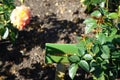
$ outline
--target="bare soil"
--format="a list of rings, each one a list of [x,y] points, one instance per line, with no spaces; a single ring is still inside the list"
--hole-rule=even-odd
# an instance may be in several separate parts
[[[84,31],[84,24],[82,23],[83,21],[87,16],[88,15],[84,13],[85,9],[81,3],[80,4],[80,0],[25,0],[25,5],[29,6],[31,9],[31,11],[32,15],[30,24],[26,26],[25,30],[19,32],[19,35],[16,41],[13,43],[7,40],[0,41],[0,80],[54,80],[55,74],[55,70],[56,70],[54,66],[48,65],[44,63],[45,61],[45,43],[75,43],[77,42],[76,37],[83,33]],[[82,71],[82,73],[86,73],[82,70],[78,70],[78,76],[77,74],[75,80],[85,80],[85,76],[87,75],[80,74],[80,71]],[[65,80],[71,80],[68,75],[68,73],[66,70]],[[20,5],[19,1],[16,0],[16,5]]]

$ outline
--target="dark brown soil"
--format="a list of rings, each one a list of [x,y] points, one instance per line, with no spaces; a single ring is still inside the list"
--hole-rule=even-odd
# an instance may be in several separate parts
[[[31,21],[31,22],[28,26],[27,25],[25,30],[19,32],[19,34],[18,38],[13,44],[9,41],[8,40],[2,41],[0,41],[0,80],[46,80],[54,80],[55,74],[55,67],[50,65],[46,65],[44,62],[45,48],[45,43],[75,43],[77,42],[76,37],[80,35],[80,34],[84,32],[84,26],[82,23],[85,18],[86,18],[86,14],[84,13],[85,9],[80,2],[80,0],[25,0],[25,5],[30,6],[32,14]],[[80,74],[79,76],[76,76],[75,80],[83,80],[85,75]],[[66,73],[65,80],[71,80],[68,75],[68,74],[67,70]],[[16,1],[16,4],[20,6],[19,1]]]

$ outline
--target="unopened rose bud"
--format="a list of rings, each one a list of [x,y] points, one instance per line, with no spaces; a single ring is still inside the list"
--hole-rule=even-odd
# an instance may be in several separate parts
[[[31,16],[30,12],[30,8],[23,5],[16,7],[12,12],[10,17],[11,23],[15,26],[17,26],[15,27],[19,30],[23,30],[26,25],[29,24],[30,20],[30,16]]]

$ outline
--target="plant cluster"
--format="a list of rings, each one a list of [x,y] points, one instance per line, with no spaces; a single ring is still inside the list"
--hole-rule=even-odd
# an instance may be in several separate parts
[[[108,6],[108,0],[84,0],[84,3],[88,6],[93,5],[98,7],[90,13],[90,17],[85,19],[84,24],[86,25],[85,28],[85,34],[82,34],[79,38],[79,42],[77,45],[79,53],[79,55],[73,55],[68,58],[71,63],[70,67],[69,68],[69,75],[73,80],[78,68],[80,67],[81,68],[87,72],[91,74],[92,74],[93,79],[102,80],[115,80],[118,76],[118,72],[120,69],[120,25],[119,21],[120,17],[120,7],[119,5],[117,11],[113,12],[110,12]],[[89,35],[91,36],[88,36]]]
[[[14,4],[14,0],[0,0],[0,40],[5,39],[9,39],[13,41],[15,41],[15,38],[16,40],[18,34],[18,30],[23,30],[26,25],[29,24],[31,15],[30,12],[30,8],[25,6],[24,4],[23,6],[24,0],[20,0],[21,4],[20,6],[15,6]]]
[[[14,40],[16,36],[17,31],[12,25],[10,22],[10,15],[12,11],[15,7],[14,2],[13,0],[0,0],[0,40],[5,39],[9,38],[8,37],[12,40],[14,41]]]

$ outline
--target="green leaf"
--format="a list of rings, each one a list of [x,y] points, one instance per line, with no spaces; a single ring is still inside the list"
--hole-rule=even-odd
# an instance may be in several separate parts
[[[109,65],[109,61],[108,60],[104,60],[101,64],[102,69],[106,70],[109,66],[108,63]]]
[[[113,71],[109,71],[109,75],[112,76],[114,76],[112,72]]]
[[[90,67],[94,67],[98,65],[97,64],[95,60],[92,60],[90,63]]]
[[[117,29],[116,28],[112,28],[111,31],[110,37],[115,36],[117,32]]]
[[[86,5],[89,5],[91,1],[92,0],[84,0],[84,2],[82,2]]]
[[[115,19],[118,18],[118,14],[114,12],[111,13],[107,16],[111,19]]]
[[[97,24],[95,19],[89,18],[84,21],[84,22],[86,25],[85,30],[85,34],[86,34],[92,31],[93,29],[97,27]]]
[[[90,72],[91,72],[95,71],[96,67],[97,66],[98,66],[96,62],[97,61],[92,60],[90,63]]]
[[[81,60],[79,63],[79,66],[86,71],[89,72],[89,65],[85,60]]]
[[[109,42],[112,42],[113,40],[113,38],[114,40],[117,32],[117,29],[113,28],[111,30],[110,36],[107,37],[110,38],[106,40]]]
[[[98,76],[98,79],[96,80],[105,80],[104,71],[99,78]]]
[[[106,7],[105,6],[105,2],[102,2],[98,5],[102,8]]]
[[[79,46],[78,51],[81,57],[82,56],[85,54],[85,49],[86,51],[85,46],[85,42],[84,41],[80,41],[77,45],[78,48]]]
[[[92,11],[91,16],[99,18],[100,16],[101,18],[101,13],[97,10],[93,12]]]
[[[101,14],[106,15],[108,15],[109,14],[107,9],[101,7],[99,10],[100,10]]]
[[[95,67],[91,67],[90,72],[91,72],[95,71]]]
[[[120,52],[116,51],[114,53],[113,51],[111,55],[112,59],[117,59],[118,58],[119,60],[120,56]]]
[[[4,26],[4,25],[0,23],[0,29],[5,27]]]
[[[2,11],[2,14],[4,10],[3,6],[0,6],[0,14]]]
[[[99,48],[98,45],[94,45],[92,48],[93,53],[96,54],[99,52]]]
[[[95,37],[99,40],[97,41],[100,41],[101,44],[104,44],[107,40],[106,36],[104,35],[106,34],[101,33],[99,34]]]
[[[92,18],[88,18],[84,20],[86,21],[82,22],[86,24],[92,23],[96,23],[96,20]]]
[[[103,45],[105,46],[102,46],[102,51],[101,49],[102,53],[101,57],[104,59],[108,59],[110,56],[110,50],[108,46],[107,45]]]
[[[10,36],[11,41],[13,41],[14,42],[18,36],[18,33],[14,31],[11,31]]]
[[[85,54],[85,49],[83,47],[79,47],[78,50],[78,51],[81,57],[82,56]]]
[[[76,73],[78,68],[78,65],[76,64],[72,64],[71,66],[70,64],[69,71],[69,75],[71,79],[74,79]]]
[[[90,0],[92,1],[92,5],[96,5],[102,3],[100,2],[105,2],[105,0]]]
[[[102,63],[103,61],[103,59],[101,57],[97,56],[96,59],[97,64],[98,63]]]
[[[1,37],[4,39],[6,39],[8,37],[9,33],[9,31],[7,27],[6,30],[3,36]]]
[[[73,55],[73,56],[68,57],[69,61],[74,63],[80,61],[80,59],[77,55]]]
[[[96,80],[105,80],[104,72],[103,71],[100,75],[99,73],[99,77],[93,76],[93,79]]]
[[[89,54],[85,54],[83,58],[86,60],[92,60],[94,58]]]

